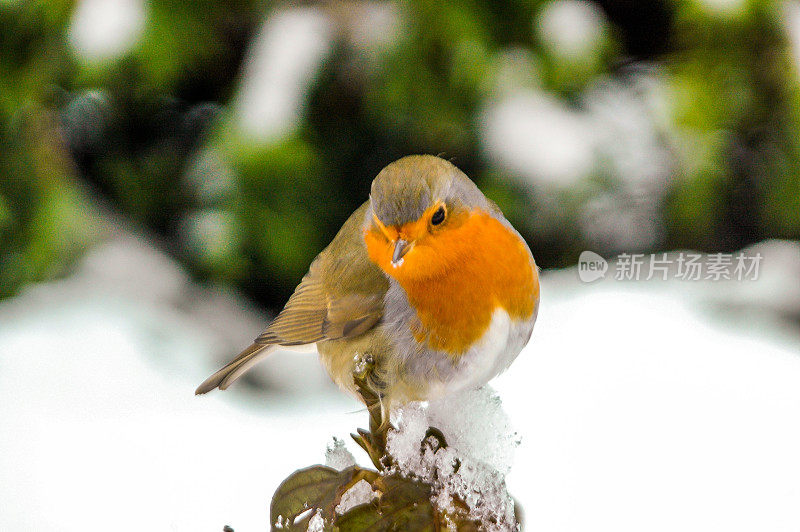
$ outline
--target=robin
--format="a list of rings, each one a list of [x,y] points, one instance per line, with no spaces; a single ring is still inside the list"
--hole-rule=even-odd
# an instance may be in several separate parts
[[[197,395],[228,386],[279,346],[293,348],[314,344],[332,380],[343,389],[363,398],[355,378],[359,364],[368,359],[371,368],[366,385],[380,400],[385,417],[391,406],[411,401],[431,400],[453,392],[483,385],[510,365],[530,338],[538,310],[539,286],[537,267],[527,244],[498,209],[463,172],[448,161],[427,154],[404,157],[386,166],[373,181],[369,199],[353,213],[328,246],[316,258],[284,308],[252,345],[196,388]]]

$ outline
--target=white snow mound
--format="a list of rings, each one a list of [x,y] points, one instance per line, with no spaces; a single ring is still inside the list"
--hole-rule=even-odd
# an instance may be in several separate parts
[[[510,470],[515,449],[521,443],[502,407],[501,400],[491,388],[487,386],[480,389],[463,392],[429,403],[412,403],[395,412],[394,424],[398,429],[388,432],[388,452],[396,461],[395,467],[401,474],[419,479],[433,486],[432,501],[436,507],[445,513],[452,513],[454,497],[465,502],[470,509],[470,516],[483,524],[486,530],[517,530],[513,500],[506,490],[505,476]],[[446,446],[441,448],[435,436],[426,435],[430,426],[438,429],[445,438]]]

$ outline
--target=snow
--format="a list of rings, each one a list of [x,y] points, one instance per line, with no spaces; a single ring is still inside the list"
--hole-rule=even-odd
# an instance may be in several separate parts
[[[664,238],[661,218],[662,202],[669,189],[670,177],[675,174],[673,161],[664,138],[667,130],[663,99],[658,97],[663,93],[664,83],[657,69],[640,67],[621,78],[602,78],[593,83],[582,96],[583,106],[596,136],[597,164],[602,175],[614,176],[609,190],[595,196],[587,203],[582,214],[582,230],[588,242],[600,248],[627,252],[652,248]]]
[[[788,0],[780,3],[780,19],[783,30],[789,43],[794,65],[795,77],[800,76],[800,3],[796,0]]]
[[[323,532],[324,530],[325,522],[321,514],[321,510],[317,510],[315,514],[310,520],[307,528],[307,532]]]
[[[357,506],[368,503],[374,499],[377,495],[367,480],[360,480],[347,491],[342,496],[339,503],[335,509],[336,514],[342,515]]]
[[[189,289],[184,274],[172,261],[134,238],[121,238],[92,253],[70,279],[32,288],[20,296],[0,304],[0,501],[0,530],[220,530],[226,523],[239,532],[268,529],[270,499],[280,482],[298,468],[321,461],[320,445],[333,434],[343,434],[362,420],[357,403],[317,379],[323,372],[314,355],[279,353],[263,369],[290,383],[283,393],[258,394],[246,386],[199,397],[192,391],[216,366],[221,347],[229,358],[234,351],[220,325],[235,317],[230,329],[245,329],[239,343],[255,336],[246,324],[252,319],[246,305],[236,305],[217,293]],[[295,361],[306,359],[300,374]],[[205,320],[214,315],[216,325]]]
[[[101,253],[93,254],[70,279],[38,286],[0,305],[0,530],[218,530],[227,524],[238,532],[268,529],[268,505],[276,486],[294,470],[322,461],[325,444],[334,435],[350,443],[348,433],[367,422],[364,408],[326,384],[314,355],[279,353],[263,363],[270,393],[259,393],[239,383],[228,391],[195,398],[193,388],[216,367],[220,347],[231,348],[227,329],[207,319],[248,329],[252,313],[207,292],[189,290],[184,274],[164,255],[142,259],[140,245],[125,239]],[[764,242],[763,278],[777,280],[734,288],[720,283],[666,282],[619,282],[610,278],[583,285],[575,269],[543,273],[541,311],[531,342],[507,372],[492,382],[510,422],[504,433],[520,436],[506,480],[509,492],[522,504],[526,530],[701,531],[795,531],[800,529],[800,452],[800,337],[795,316],[785,313],[783,294],[796,287],[797,244]],[[484,418],[473,418],[469,437],[489,437]],[[454,414],[468,416],[467,404],[451,403]],[[425,415],[444,425],[430,405]],[[354,452],[360,464],[369,465],[363,451]],[[451,446],[461,446],[459,435],[450,435]],[[511,452],[493,464],[511,462]]]
[[[563,201],[561,194],[566,188],[593,192],[578,213],[580,225],[587,242],[594,246],[616,251],[650,249],[663,239],[663,228],[659,216],[675,165],[666,139],[671,135],[663,74],[655,67],[638,66],[611,77],[601,77],[584,89],[577,105],[569,105],[536,87],[537,81],[510,78],[501,63],[495,98],[487,101],[481,112],[480,141],[489,159],[518,179],[532,193],[544,197],[543,204],[558,205]],[[523,57],[509,56],[505,61],[531,62]]]
[[[259,32],[245,60],[240,88],[234,99],[237,120],[243,131],[259,142],[272,142],[294,131],[300,120],[307,91],[320,66],[332,47],[333,25],[323,10],[319,8],[307,6],[289,8],[272,13]]]
[[[536,20],[535,30],[545,47],[552,51],[560,58],[577,59],[597,53],[598,48],[604,40],[608,25],[601,9],[595,4],[591,2],[578,0],[557,0],[546,3]]]
[[[786,319],[800,318],[800,243],[795,242],[775,240],[770,240],[745,248],[744,253],[751,258],[758,254],[762,256],[761,265],[757,279],[744,283],[732,279],[719,283],[709,283],[704,286],[706,297],[721,306],[746,312],[768,313]]]
[[[402,19],[399,7],[396,3],[387,1],[366,1],[341,5],[331,6],[336,16],[339,29],[346,34],[351,45],[362,52],[371,56],[389,48],[397,42],[400,34]],[[369,59],[376,60],[375,56]]]
[[[491,387],[486,386],[480,389],[461,392],[427,403],[409,405],[398,412],[400,426],[405,428],[403,438],[412,440],[401,443],[396,439],[397,433],[392,433],[394,445],[409,445],[418,449],[426,430],[432,426],[442,431],[449,447],[477,461],[483,462],[504,474],[508,473],[520,438],[502,407],[502,400]],[[409,454],[406,447],[404,454]],[[477,425],[481,430],[475,430]]]
[[[292,471],[319,459],[319,435],[336,433],[358,422],[356,417],[346,414],[356,406],[335,396],[303,405],[274,399],[259,405],[241,389],[233,394],[194,398],[193,389],[206,373],[179,371],[151,337],[158,334],[181,338],[172,347],[188,352],[202,353],[202,341],[150,322],[151,331],[131,323],[137,309],[125,306],[87,305],[79,309],[45,311],[23,320],[14,319],[13,330],[0,333],[2,360],[0,420],[0,496],[9,510],[0,516],[0,529],[66,530],[140,530],[157,524],[165,529],[186,530],[218,529],[227,523],[237,530],[263,530],[269,520],[266,511],[273,490]]]
[[[327,447],[325,455],[325,465],[340,471],[356,465],[356,461],[353,455],[347,448],[344,440],[334,437]]]
[[[80,0],[74,9],[68,30],[69,43],[81,58],[92,61],[113,59],[122,55],[133,47],[143,32],[146,20],[146,3],[142,0]]]
[[[556,190],[584,184],[587,177],[599,172],[614,177],[622,193],[660,198],[666,193],[673,164],[668,147],[663,139],[668,125],[663,75],[655,68],[640,66],[623,75],[600,78],[587,87],[581,96],[579,105],[572,106],[536,88],[536,80],[518,81],[503,73],[498,83],[497,98],[487,101],[481,115],[480,135],[483,146],[490,158],[525,180],[525,184],[537,187],[542,185]],[[515,57],[510,49],[504,61],[531,62],[531,58]]]
[[[222,201],[234,194],[237,184],[234,172],[218,148],[207,146],[193,154],[188,160],[184,177],[186,186],[204,203],[211,204]]]
[[[532,89],[519,89],[487,104],[481,114],[480,134],[482,143],[487,153],[496,163],[533,183],[540,183],[552,188],[569,187],[586,178],[591,172],[594,161],[594,138],[586,118],[580,113],[569,108],[559,100],[540,91]]]
[[[234,256],[241,243],[242,238],[237,220],[232,213],[219,209],[212,208],[193,211],[185,216],[180,222],[179,231],[181,239],[186,247],[192,251],[193,255],[198,256],[207,264],[217,264],[225,261]]]
[[[615,176],[631,187],[655,187],[660,190],[665,189],[671,172],[670,157],[667,147],[661,138],[665,120],[657,95],[663,92],[664,84],[660,71],[641,67],[622,78],[602,77],[591,84],[582,96],[583,105],[592,122],[592,128],[596,133],[599,150],[611,168],[610,174]]]
[[[513,500],[506,490],[504,476],[510,469],[515,448],[519,445],[519,435],[514,432],[497,395],[489,386],[480,389],[463,392],[429,403],[407,405],[398,411],[395,422],[397,429],[389,431],[388,448],[390,454],[396,461],[397,470],[404,475],[420,479],[433,486],[433,502],[445,513],[453,513],[453,497],[457,497],[469,505],[472,518],[479,520],[489,530],[504,531],[514,529],[515,524]],[[429,426],[440,430],[447,444],[444,448],[431,436],[426,437]]]
[[[659,282],[576,284],[574,270],[543,277],[541,314],[531,342],[508,372],[493,382],[523,437],[514,467],[508,477],[509,491],[522,501],[528,530],[645,530],[654,531],[753,530],[786,531],[799,529],[800,459],[796,450],[800,444],[800,356],[800,340],[795,329],[788,334],[781,324],[759,313],[731,314],[725,308],[709,307],[700,283]]]

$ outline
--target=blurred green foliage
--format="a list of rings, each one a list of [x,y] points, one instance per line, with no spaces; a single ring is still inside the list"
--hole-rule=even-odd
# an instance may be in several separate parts
[[[797,72],[777,5],[765,0],[743,0],[739,13],[714,13],[700,0],[631,2],[596,0],[604,22],[583,55],[567,54],[550,40],[539,22],[553,3],[542,0],[498,2],[410,0],[382,6],[398,18],[395,29],[368,45],[352,35],[367,3],[320,4],[335,27],[330,48],[303,95],[299,123],[276,138],[258,138],[241,129],[236,102],[242,66],[267,16],[286,6],[255,0],[185,2],[158,0],[147,2],[143,29],[128,50],[100,61],[82,56],[68,40],[75,2],[52,1],[0,3],[0,252],[0,296],[9,295],[26,283],[56,275],[99,234],[97,219],[87,208],[86,187],[124,217],[158,234],[199,278],[238,285],[262,303],[279,306],[349,213],[366,199],[371,178],[386,164],[407,153],[443,153],[471,176],[520,228],[542,267],[568,266],[591,244],[581,227],[581,211],[602,188],[616,184],[614,173],[598,167],[584,184],[551,191],[497,163],[481,142],[481,112],[512,86],[546,93],[579,112],[583,96],[599,79],[624,77],[630,64],[644,61],[661,66],[669,101],[662,140],[674,158],[668,191],[656,214],[665,231],[650,248],[690,247],[705,250],[731,250],[768,237],[800,238],[800,112]]]
[[[72,65],[63,46],[62,32],[70,11],[70,2],[63,1],[47,4],[0,4],[0,94],[0,298],[10,295],[27,283],[50,278],[62,272],[64,268],[84,247],[101,233],[103,226],[90,208],[75,178],[69,156],[55,130],[53,91],[57,83],[66,83],[71,74]]]
[[[16,177],[0,180],[0,297],[11,295],[20,287],[28,283],[50,278],[62,272],[65,265],[102,232],[103,226],[93,213],[68,170],[69,163],[57,140],[47,134],[46,125],[41,123],[43,116],[30,110],[19,112],[10,120],[0,112],[0,143],[4,146],[0,158],[0,175]]]
[[[670,245],[708,249],[735,249],[768,237],[798,238],[800,230],[800,141],[796,109],[798,98],[796,78],[778,19],[779,12],[772,1],[751,2],[748,9],[737,17],[722,20],[706,14],[689,4],[677,13],[681,48],[673,54],[672,83],[675,105],[674,118],[678,127],[690,134],[693,145],[686,151],[683,169],[668,205],[666,219],[670,224]]]

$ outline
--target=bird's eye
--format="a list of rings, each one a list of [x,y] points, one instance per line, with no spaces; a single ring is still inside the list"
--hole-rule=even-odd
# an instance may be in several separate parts
[[[431,225],[439,225],[444,221],[445,217],[445,210],[444,206],[440,206],[434,213],[431,218]]]

